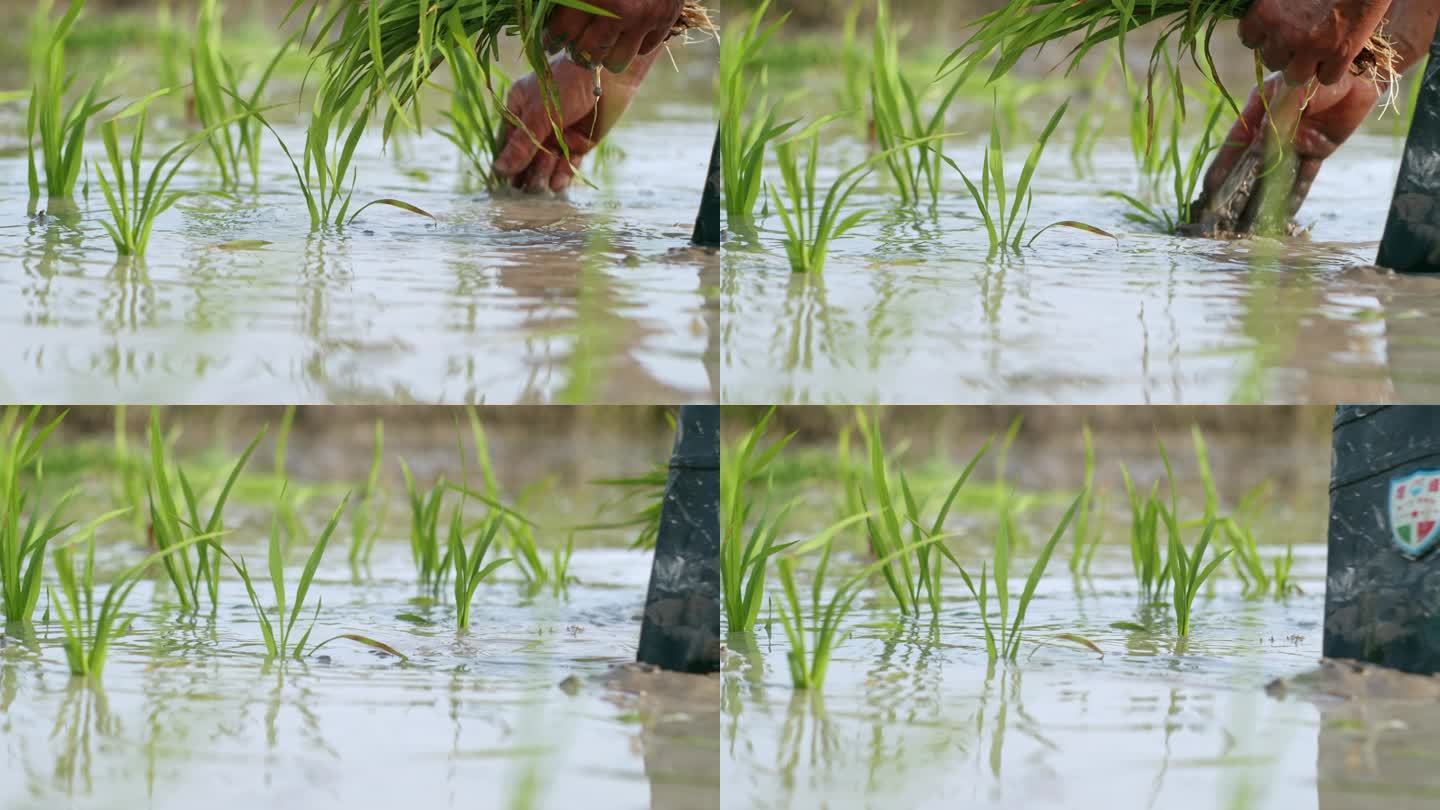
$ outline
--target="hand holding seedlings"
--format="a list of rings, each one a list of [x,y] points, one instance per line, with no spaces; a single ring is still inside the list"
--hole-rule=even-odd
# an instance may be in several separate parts
[[[514,118],[505,125],[501,138],[502,146],[493,166],[494,172],[515,188],[533,192],[548,190],[559,193],[570,185],[583,157],[597,145],[621,117],[657,56],[656,51],[639,58],[623,73],[604,76],[602,94],[595,93],[595,78],[591,70],[561,56],[551,61],[551,68],[560,115],[557,123],[565,141],[564,148],[558,143],[538,76],[531,74],[517,81],[510,90],[506,108]]]
[[[1316,77],[1324,85],[1337,84],[1348,72],[1348,68],[1383,20],[1391,3],[1387,0],[1256,0],[1242,18],[1238,28],[1240,39],[1246,47],[1258,51],[1266,67],[1282,73],[1287,81],[1294,85],[1301,85]]]
[[[1390,80],[1373,69],[1357,74],[1354,69],[1345,71],[1340,81],[1300,91],[1282,92],[1292,76],[1274,75],[1253,93],[1207,171],[1201,196],[1193,207],[1193,223],[1203,231],[1249,232],[1263,208],[1253,186],[1259,178],[1258,168],[1267,165],[1263,139],[1284,133],[1293,157],[1293,180],[1283,191],[1284,206],[1276,202],[1277,212],[1293,218],[1305,199],[1322,163],[1359,128],[1378,100],[1392,91]],[[1389,62],[1397,76],[1423,57],[1440,13],[1440,6],[1429,0],[1397,0],[1389,6],[1390,22],[1385,34],[1393,49]]]
[[[636,57],[652,53],[668,38],[680,19],[683,6],[683,0],[593,0],[593,5],[613,16],[593,14],[569,7],[559,7],[552,13],[545,30],[545,46],[552,52],[565,48],[573,60],[584,67],[602,66],[614,73],[624,73]]]

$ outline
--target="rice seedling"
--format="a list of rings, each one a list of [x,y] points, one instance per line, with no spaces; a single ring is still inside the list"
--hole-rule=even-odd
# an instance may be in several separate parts
[[[849,630],[842,632],[841,626],[869,578],[900,557],[914,553],[917,549],[910,545],[899,548],[841,581],[829,600],[822,605],[821,599],[831,551],[833,535],[823,535],[794,547],[793,552],[777,558],[777,567],[782,586],[782,599],[780,603],[780,619],[789,643],[787,661],[794,687],[798,689],[822,690],[832,653],[849,637]],[[793,558],[815,547],[823,549],[812,581],[810,597],[810,644],[806,641],[805,621],[793,571]],[[930,537],[920,542],[920,546],[939,542],[940,537]]]
[[[71,209],[83,161],[83,146],[90,121],[114,100],[98,98],[102,80],[95,80],[78,100],[66,108],[64,100],[77,78],[66,71],[66,42],[85,5],[84,0],[72,0],[60,21],[52,26],[50,18],[54,0],[40,0],[31,18],[30,33],[30,65],[33,79],[27,118],[29,213],[35,213],[42,191],[47,195],[47,209],[53,212]]]
[[[784,244],[793,272],[822,273],[830,244],[856,227],[873,212],[868,208],[843,215],[843,210],[861,182],[871,173],[875,164],[886,159],[898,149],[907,149],[932,138],[906,142],[880,153],[841,173],[831,186],[820,205],[816,206],[819,145],[818,128],[831,119],[827,118],[813,124],[797,137],[777,143],[776,155],[784,186],[783,192],[772,186],[769,191],[786,233]],[[795,143],[801,139],[807,143],[804,174],[798,167]]]
[[[979,588],[976,588],[972,578],[958,563],[954,563],[971,594],[977,601],[985,636],[987,655],[990,662],[1001,660],[1013,661],[1017,658],[1025,627],[1024,620],[1038,584],[1059,541],[1069,528],[1087,495],[1082,492],[1071,504],[1032,564],[1024,586],[1016,601],[1013,622],[1010,617],[1009,574],[1014,542],[1013,520],[1003,518],[999,523],[994,551],[993,579],[998,607],[998,618],[992,622],[989,605],[989,590],[990,572],[988,563],[983,565]]]
[[[158,409],[152,409],[148,427],[150,451],[150,478],[147,484],[152,538],[158,550],[184,549],[161,559],[166,574],[173,585],[182,611],[188,613],[199,611],[203,586],[213,614],[218,605],[221,545],[216,541],[224,532],[224,510],[237,480],[264,434],[263,428],[251,441],[232,466],[214,501],[208,519],[202,517],[200,500],[182,466],[167,459],[166,444],[161,430]],[[174,486],[179,486],[184,505],[184,513],[174,494]],[[196,537],[210,538],[207,542],[195,544],[186,542]]]
[[[1083,428],[1084,458],[1084,469],[1082,483],[1083,501],[1076,515],[1069,565],[1072,574],[1088,574],[1092,562],[1103,536],[1104,502],[1095,492],[1095,455],[1092,434],[1088,425]]]
[[[1127,203],[1132,210],[1124,214],[1127,220],[1164,233],[1174,233],[1193,221],[1191,208],[1199,190],[1209,158],[1220,147],[1221,142],[1216,136],[1216,129],[1226,105],[1222,98],[1216,97],[1210,105],[1200,137],[1186,154],[1181,145],[1181,121],[1177,116],[1170,119],[1169,141],[1162,153],[1161,161],[1164,167],[1153,175],[1157,180],[1167,172],[1171,179],[1171,196],[1168,209],[1150,205],[1135,196],[1116,191],[1106,192],[1105,196],[1117,198]],[[1151,149],[1155,139],[1151,138]]]
[[[777,123],[775,109],[764,96],[767,72],[765,68],[756,64],[758,55],[789,16],[788,12],[766,26],[764,20],[770,0],[764,0],[752,13],[744,26],[730,32],[721,39],[720,76],[721,97],[720,132],[724,196],[727,217],[734,227],[749,222],[762,193],[766,149],[776,139],[792,128],[799,119]],[[747,124],[746,108],[753,108]]]
[[[371,463],[364,488],[356,508],[351,515],[351,541],[348,551],[349,561],[352,567],[369,562],[377,539],[384,526],[388,511],[388,493],[384,490],[380,479],[383,460],[384,436],[383,420],[377,420],[375,424]]]
[[[1161,600],[1169,582],[1168,566],[1163,557],[1163,548],[1160,540],[1161,520],[1160,514],[1165,506],[1158,496],[1159,482],[1154,482],[1147,495],[1142,495],[1135,485],[1127,467],[1122,464],[1121,470],[1131,514],[1130,538],[1130,549],[1133,569],[1140,587],[1141,600],[1148,604]]]
[[[327,62],[321,105],[351,110],[365,97],[389,100],[383,129],[387,140],[397,122],[418,131],[420,91],[432,73],[446,61],[442,48],[447,39],[440,26],[461,31],[471,50],[483,64],[498,62],[504,33],[517,35],[524,59],[540,80],[542,95],[550,109],[558,110],[558,94],[552,79],[542,35],[545,22],[553,9],[564,6],[603,16],[613,15],[581,0],[443,0],[419,5],[411,0],[377,0],[371,3],[330,3],[319,0],[294,0],[289,11],[290,16],[307,6],[306,29],[319,20],[314,40],[318,52]],[[691,30],[714,31],[704,9],[691,0],[687,0],[671,33],[672,38]]]
[[[987,452],[991,443],[988,439],[970,460],[950,488],[932,522],[924,521],[921,507],[913,493],[903,469],[899,473],[899,499],[890,483],[882,437],[878,420],[867,420],[862,411],[856,411],[856,423],[865,442],[869,468],[868,488],[853,480],[860,507],[868,513],[873,502],[879,517],[865,519],[869,548],[874,557],[894,559],[892,563],[882,567],[880,572],[904,615],[919,615],[923,603],[928,605],[932,617],[938,617],[942,595],[941,591],[942,555],[960,565],[942,542],[927,543],[921,541],[939,538],[952,505],[977,465]],[[914,555],[893,555],[894,550],[907,547],[914,548]],[[905,527],[907,523],[911,540],[905,540]]]
[[[847,10],[842,22],[840,54],[843,80],[838,91],[837,109],[843,111],[856,122],[859,135],[868,135],[868,121],[863,114],[871,70],[867,50],[858,40],[858,19],[865,5],[861,0],[853,0]]]
[[[292,646],[291,640],[305,605],[308,593],[331,537],[335,531],[350,498],[348,492],[342,499],[318,537],[301,573],[293,596],[288,596],[284,575],[285,553],[281,539],[281,527],[278,511],[271,523],[267,553],[268,568],[275,600],[273,610],[268,610],[262,605],[243,555],[237,559],[217,546],[217,551],[229,561],[246,588],[248,598],[260,626],[268,659],[283,659],[290,655],[300,661],[324,600],[318,600],[309,625]]]
[[[615,501],[604,508],[612,509],[637,503],[644,505],[627,518],[617,522],[587,525],[579,528],[587,529],[608,528],[638,528],[639,532],[629,546],[632,549],[652,549],[656,544],[665,493],[669,475],[668,465],[661,463],[642,475],[621,478],[597,479],[590,482],[595,485],[619,488],[623,494]]]
[[[241,103],[239,95],[240,74],[224,54],[221,42],[221,14],[218,0],[201,0],[198,10],[194,43],[191,49],[191,73],[195,115],[209,133],[207,141],[221,176],[221,188],[230,189],[239,186],[242,171],[248,171],[252,184],[259,183],[261,132],[261,124],[245,112],[246,108],[256,109],[279,63],[289,48],[289,41],[281,47],[264,67],[248,97]]]
[[[95,601],[95,543],[93,527],[84,534],[85,556],[78,576],[70,544],[54,549],[53,558],[63,598],[57,598],[54,587],[50,587],[50,602],[54,607],[64,635],[63,648],[72,675],[99,678],[102,674],[113,639],[124,632],[129,623],[122,611],[130,593],[154,564],[212,539],[208,536],[192,537],[178,545],[153,553],[112,580],[96,612]]]
[[[125,114],[102,123],[100,128],[107,157],[113,173],[113,183],[100,163],[94,165],[113,221],[102,223],[111,237],[117,251],[121,256],[144,256],[156,219],[175,205],[187,192],[169,190],[180,168],[201,144],[202,139],[192,138],[181,142],[162,155],[153,165],[147,180],[141,177],[141,164],[148,114],[146,107],[150,98],[137,106],[137,127],[132,136],[127,160],[122,158],[119,144],[118,123]]]
[[[1169,534],[1168,566],[1172,582],[1172,601],[1177,633],[1182,638],[1189,635],[1194,600],[1200,588],[1231,553],[1229,549],[1222,551],[1206,564],[1204,557],[1217,525],[1215,520],[1208,521],[1193,553],[1187,552],[1181,538],[1181,531],[1178,520],[1174,513],[1161,507],[1161,511]]]
[[[778,543],[780,527],[792,504],[784,506],[773,519],[768,516],[768,505],[760,507],[757,515],[755,502],[747,495],[746,489],[761,477],[794,437],[792,433],[762,448],[759,444],[763,441],[775,410],[773,406],[735,445],[724,447],[722,453],[720,490],[721,508],[721,548],[720,561],[723,601],[728,629],[733,633],[747,632],[753,627],[759,612],[770,557],[792,545]],[[747,541],[746,530],[754,522]]]
[[[28,623],[38,602],[45,553],[50,542],[67,528],[68,524],[60,522],[60,514],[74,493],[62,496],[47,509],[42,507],[43,476],[36,473],[34,482],[23,480],[38,463],[43,445],[61,423],[64,413],[43,424],[39,423],[40,407],[33,407],[22,419],[20,408],[9,407],[0,418],[0,491],[4,512],[0,517],[0,606],[6,623]]]
[[[941,73],[956,71],[968,78],[994,57],[988,76],[990,81],[1006,75],[1022,56],[1060,38],[1079,33],[1082,40],[1068,53],[1069,70],[1074,70],[1094,47],[1115,40],[1124,66],[1126,35],[1139,28],[1159,23],[1150,59],[1152,77],[1173,44],[1177,62],[1192,61],[1224,93],[1209,45],[1217,25],[1243,16],[1251,0],[1217,0],[1205,4],[1182,0],[1157,0],[1148,4],[1114,3],[1103,0],[1033,0],[1023,3],[1010,3],[975,20],[969,37],[945,60]],[[1394,87],[1396,52],[1384,34],[1376,33],[1353,62],[1351,72]],[[1182,103],[1180,85],[1173,88],[1178,102]]]
[[[272,134],[290,164],[306,206],[312,231],[345,228],[372,206],[383,205],[436,220],[433,214],[402,200],[387,198],[373,200],[352,211],[353,194],[358,170],[354,162],[359,143],[374,111],[374,101],[355,96],[342,103],[331,102],[323,85],[313,103],[301,162],[297,161],[288,146],[261,111],[231,93],[231,97]]]
[[[427,492],[418,486],[404,458],[400,462],[410,508],[410,540],[412,555],[421,587],[432,593],[438,593],[444,586],[450,563],[448,545],[442,544],[440,537],[440,516],[445,491],[449,487],[442,476]]]
[[[484,488],[482,492],[472,492],[467,479],[459,489],[463,498],[472,497],[488,506],[496,515],[496,519],[506,530],[506,542],[519,568],[532,588],[537,588],[551,579],[552,571],[548,570],[535,538],[535,525],[521,515],[530,502],[548,486],[550,482],[541,482],[521,494],[517,510],[502,505],[500,489],[483,426],[474,407],[467,406],[466,413]],[[562,590],[567,583],[563,580],[558,585]],[[463,460],[463,447],[460,452]]]
[[[439,33],[439,49],[443,59],[449,64],[454,84],[451,94],[451,109],[443,115],[452,129],[439,132],[459,149],[469,169],[488,188],[494,189],[499,182],[492,169],[493,161],[503,146],[503,130],[508,116],[505,101],[511,83],[503,72],[480,60],[461,26],[458,15],[450,14],[445,17],[445,26]]]
[[[1093,164],[1093,155],[1104,132],[1105,122],[1112,108],[1106,89],[1111,62],[1106,60],[1087,83],[1088,103],[1076,124],[1072,136],[1070,158],[1076,174],[1081,176],[1088,174]]]
[[[876,141],[885,154],[884,162],[899,191],[902,206],[918,206],[923,196],[928,196],[932,207],[938,204],[941,186],[945,116],[961,85],[955,81],[926,119],[922,112],[922,93],[918,93],[900,69],[898,36],[889,16],[888,4],[882,0],[877,6],[873,40],[870,80],[871,111]]]
[[[448,541],[449,557],[454,571],[454,590],[458,627],[465,630],[470,624],[471,604],[477,587],[505,564],[512,562],[511,558],[502,558],[485,563],[485,556],[493,544],[504,522],[503,515],[491,514],[474,530],[475,538],[473,546],[467,551],[464,538],[468,532],[464,524],[463,507],[464,501],[463,496],[452,512],[449,528]]]
[[[1033,196],[1031,182],[1047,142],[1068,107],[1068,99],[1052,115],[1028,154],[1013,190],[1009,187],[1005,175],[1004,151],[1000,134],[998,116],[992,115],[989,143],[984,154],[981,173],[981,184],[978,188],[958,166],[954,167],[961,176],[981,215],[988,239],[991,255],[1011,251],[1018,251],[1026,229]],[[1102,233],[1093,227],[1072,221],[1056,222],[1036,233],[1036,237],[1051,226],[1062,225]]]

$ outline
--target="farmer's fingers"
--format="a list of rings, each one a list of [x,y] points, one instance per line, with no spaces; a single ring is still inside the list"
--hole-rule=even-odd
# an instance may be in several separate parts
[[[619,21],[611,18],[593,18],[570,48],[571,57],[583,66],[590,67],[605,64],[621,35],[621,25]]]
[[[1263,46],[1267,38],[1266,34],[1269,27],[1262,19],[1264,1],[1253,3],[1238,25],[1238,32],[1241,43],[1247,48],[1256,50]]]
[[[495,171],[504,176],[513,176],[529,165],[538,148],[533,133],[543,133],[548,126],[548,119],[543,103],[537,98],[538,88],[533,82],[521,81],[513,86],[507,100],[507,110],[518,119],[523,126],[518,127],[508,120],[502,132],[504,144],[494,163]]]
[[[1318,173],[1322,160],[1317,158],[1307,158],[1299,161],[1295,180],[1288,201],[1288,216],[1293,218],[1297,213],[1305,200]]]
[[[662,31],[653,31],[645,36],[638,52],[639,55],[647,55],[651,53],[668,39],[669,29]]]
[[[1316,77],[1318,60],[1311,56],[1303,54],[1296,54],[1283,69],[1284,80],[1291,86],[1299,86],[1307,83]]]
[[[609,52],[603,63],[605,68],[613,73],[623,73],[639,53],[646,35],[646,31],[639,29],[627,29],[622,33]]]
[[[548,189],[552,175],[559,159],[554,152],[548,150],[538,155],[528,171],[524,189],[528,193],[534,193]]]
[[[1215,192],[1224,181],[1237,161],[1253,141],[1260,135],[1268,101],[1279,82],[1267,82],[1265,86],[1266,95],[1263,101],[1260,92],[1253,92],[1235,123],[1231,128],[1206,173],[1203,185],[1206,192]]]
[[[1326,86],[1333,85],[1341,81],[1348,72],[1348,65],[1338,60],[1329,60],[1318,64],[1316,71],[1316,77],[1321,84]]]
[[[589,136],[589,128],[579,124],[575,129],[567,130],[565,140],[568,153],[568,160],[558,160],[550,182],[550,189],[558,194],[569,186],[579,168],[584,157],[593,149],[597,142]]]
[[[1269,69],[1280,71],[1285,69],[1294,58],[1295,54],[1294,50],[1280,41],[1276,38],[1267,38],[1265,42],[1261,47],[1260,53],[1263,64]]]
[[[576,42],[591,20],[591,15],[569,7],[560,7],[553,11],[546,29],[546,41],[547,49],[558,51]]]

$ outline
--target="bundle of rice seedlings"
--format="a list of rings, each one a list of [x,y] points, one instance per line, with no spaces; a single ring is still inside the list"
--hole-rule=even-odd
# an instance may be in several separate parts
[[[344,108],[360,94],[383,96],[389,101],[384,130],[387,138],[398,120],[415,129],[408,110],[418,103],[418,93],[430,75],[444,63],[447,32],[457,28],[464,32],[481,64],[486,67],[498,61],[500,44],[505,36],[518,36],[526,62],[536,72],[549,105],[558,110],[558,94],[551,82],[546,49],[542,41],[544,25],[554,8],[567,7],[602,16],[614,16],[581,0],[440,0],[418,3],[413,0],[373,0],[342,3],[331,12],[329,0],[294,0],[289,12],[290,16],[308,5],[305,23],[307,33],[319,21],[314,46],[328,59],[327,104]],[[671,31],[671,40],[692,31],[712,32],[716,29],[698,0],[687,0],[681,14]]]
[[[1125,37],[1130,32],[1153,23],[1163,26],[1154,46],[1150,61],[1152,75],[1171,44],[1182,59],[1188,56],[1217,86],[1220,82],[1210,45],[1215,29],[1223,22],[1243,17],[1251,0],[1152,0],[1148,3],[1116,2],[1109,0],[1020,0],[980,17],[973,25],[973,33],[947,59],[941,72],[961,71],[967,78],[992,56],[996,58],[989,77],[990,82],[1008,72],[1025,53],[1076,33],[1081,39],[1069,52],[1070,71],[1096,46],[1116,39],[1124,65]],[[1353,74],[1367,77],[1388,93],[1393,93],[1398,77],[1398,56],[1389,38],[1377,30],[1349,68]]]

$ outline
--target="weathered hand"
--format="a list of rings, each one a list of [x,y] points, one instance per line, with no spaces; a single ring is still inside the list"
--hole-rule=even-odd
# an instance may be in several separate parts
[[[1204,197],[1213,196],[1251,142],[1263,134],[1292,133],[1298,162],[1298,174],[1289,200],[1292,216],[1306,197],[1322,162],[1356,131],[1379,97],[1380,90],[1368,78],[1350,74],[1347,67],[1338,83],[1316,89],[1312,96],[1308,87],[1289,94],[1291,106],[1308,100],[1303,110],[1271,108],[1272,126],[1258,92],[1253,93],[1208,170],[1204,182]],[[1440,9],[1432,0],[1394,0],[1389,9],[1391,27],[1387,30],[1399,60],[1395,67],[1402,72],[1421,61],[1428,48]],[[1282,78],[1273,75],[1263,86],[1268,99],[1274,99],[1282,87]]]
[[[610,131],[626,109],[653,60],[652,56],[641,58],[622,74],[602,78],[602,96],[595,97],[593,73],[562,56],[552,60],[551,66],[559,99],[559,125],[569,156],[569,161],[560,148],[535,74],[527,75],[512,86],[507,99],[507,109],[524,125],[523,129],[507,124],[504,133],[504,144],[494,163],[494,172],[508,180],[511,186],[533,192],[547,190],[560,192],[570,185],[583,157]]]
[[[563,48],[584,67],[599,65],[614,73],[623,73],[637,56],[649,54],[662,44],[679,18],[684,0],[586,0],[589,4],[611,13],[613,17],[599,16],[567,7],[559,7],[552,12],[546,28],[546,46],[553,51]]]
[[[1289,83],[1302,84],[1317,76],[1322,85],[1338,84],[1347,74],[1349,66],[1384,18],[1391,4],[1389,0],[1255,0],[1239,24],[1241,43],[1259,52],[1266,67],[1281,72]]]
[[[1372,81],[1346,73],[1339,83],[1316,88],[1313,94],[1298,90],[1275,101],[1284,86],[1283,78],[1274,74],[1264,83],[1265,102],[1258,91],[1254,91],[1207,171],[1204,180],[1204,194],[1207,198],[1215,194],[1245,150],[1258,137],[1274,137],[1276,129],[1283,134],[1293,133],[1292,140],[1294,154],[1297,160],[1297,174],[1288,200],[1289,212],[1292,216],[1304,201],[1323,160],[1331,155],[1362,123],[1380,96]],[[1298,104],[1308,96],[1309,100],[1295,124],[1295,109],[1281,109],[1282,103]]]

